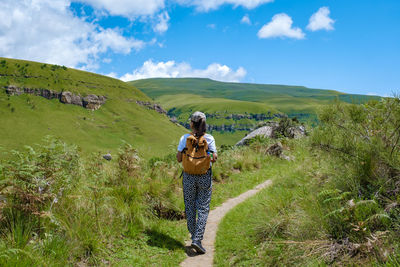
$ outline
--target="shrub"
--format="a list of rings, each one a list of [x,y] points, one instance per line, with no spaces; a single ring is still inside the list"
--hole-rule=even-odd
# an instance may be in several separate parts
[[[399,201],[398,194],[400,187],[400,99],[395,97],[360,105],[337,103],[324,109],[319,116],[321,125],[314,130],[312,138],[313,146],[329,153],[339,160],[338,164],[333,167],[335,171],[332,175],[328,191],[321,192],[319,199],[326,212],[327,228],[333,238],[339,239],[346,238],[360,242],[365,241],[370,234],[379,230],[391,229],[400,223],[399,212],[399,207],[393,204]]]
[[[0,168],[0,179],[1,183],[0,194],[6,201],[1,211],[3,218],[8,216],[6,211],[17,212],[22,212],[28,218],[33,216],[37,218],[39,223],[38,230],[40,230],[40,218],[44,216],[58,201],[67,192],[72,188],[79,171],[79,158],[75,147],[67,145],[61,141],[46,137],[44,145],[35,148],[27,146],[24,152],[12,151],[11,156],[8,160],[4,162]]]
[[[129,144],[125,143],[122,148],[120,148],[118,156],[119,171],[120,171],[119,175],[120,179],[125,176],[134,177],[138,176],[140,172],[140,159],[138,155],[136,150]]]

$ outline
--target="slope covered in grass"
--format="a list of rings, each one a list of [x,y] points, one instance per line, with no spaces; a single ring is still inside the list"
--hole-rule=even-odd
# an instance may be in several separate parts
[[[168,110],[169,116],[174,117],[182,124],[186,123],[191,113],[196,110],[201,110],[208,115],[208,123],[213,126],[210,132],[224,138],[216,139],[221,144],[233,145],[238,141],[237,137],[242,137],[261,122],[286,114],[290,117],[297,117],[300,121],[313,123],[317,121],[316,112],[322,107],[337,100],[349,103],[362,103],[379,97],[347,94],[332,90],[311,89],[301,86],[294,86],[263,84],[235,83],[220,82],[208,79],[196,78],[155,78],[129,82],[157,101]]]
[[[209,98],[221,98],[244,101],[263,103],[267,105],[270,109],[275,109],[284,113],[297,112],[314,111],[319,105],[329,103],[339,98],[341,101],[361,103],[371,99],[376,99],[377,97],[363,95],[347,94],[332,90],[312,89],[301,86],[294,86],[266,84],[232,83],[220,82],[208,79],[196,78],[163,79],[159,78],[147,79],[129,82],[154,99],[159,100],[163,104],[161,96],[168,95],[194,94]],[[182,105],[182,102],[177,102],[176,105]],[[247,103],[242,103],[246,106]]]
[[[166,116],[136,104],[136,100],[151,101],[149,97],[133,86],[116,79],[92,73],[81,71],[60,66],[20,60],[0,58],[0,114],[1,136],[0,147],[7,150],[38,142],[46,135],[51,135],[59,137],[68,143],[77,144],[85,152],[97,151],[108,152],[115,152],[123,141],[133,144],[145,157],[149,157],[167,153],[185,131],[183,128],[170,122]],[[57,99],[49,100],[43,97],[25,94],[14,96],[7,95],[5,88],[10,85],[35,89],[49,89],[57,92],[68,91],[76,95],[85,96],[91,94],[99,95],[107,97],[106,103],[98,110],[92,111],[76,105],[67,105],[62,103]]]

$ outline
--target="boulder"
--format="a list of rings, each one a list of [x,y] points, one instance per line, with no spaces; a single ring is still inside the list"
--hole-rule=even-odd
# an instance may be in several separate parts
[[[72,94],[72,93],[68,91],[64,91],[63,93],[62,91],[60,98],[60,102],[61,102],[65,104],[70,104],[82,106],[83,105],[81,96]]]
[[[154,110],[159,113],[162,114],[167,114],[167,112],[158,104],[154,104]]]
[[[247,145],[251,139],[255,138],[256,136],[260,136],[266,138],[277,138],[281,137],[296,138],[300,138],[306,135],[306,131],[304,126],[302,125],[294,126],[282,127],[282,123],[273,122],[269,122],[268,125],[259,128],[255,130],[250,133],[236,144],[236,146],[245,145]]]
[[[110,153],[103,155],[103,158],[109,161],[112,160],[112,157]]]
[[[246,136],[236,144],[236,146],[245,145],[247,145],[251,139],[255,138],[256,136],[260,136],[266,138],[273,138],[275,133],[275,129],[278,127],[278,123],[270,123],[269,125],[261,127],[253,131]]]
[[[272,145],[267,148],[266,153],[272,156],[278,157],[279,158],[284,159],[288,161],[293,161],[294,159],[294,157],[293,156],[289,156],[284,154],[284,150],[282,144],[279,142],[276,143]]]
[[[306,135],[305,127],[302,125],[298,126],[290,127],[286,131],[289,138],[293,138],[297,139],[302,137]]]
[[[71,99],[71,104],[81,106],[83,106],[83,101],[81,96],[80,95],[76,95],[72,94]]]
[[[283,148],[282,144],[279,142],[276,143],[267,148],[266,153],[273,156],[280,157],[282,156]]]
[[[61,93],[60,102],[64,103],[65,104],[71,104],[72,97],[72,93],[67,91],[65,91]]]
[[[23,89],[22,89],[18,87],[13,85],[8,85],[10,86],[6,87],[6,93],[9,95],[20,95],[24,93]]]
[[[47,99],[52,99],[56,98],[58,99],[60,95],[61,94],[57,92],[52,90],[46,89],[41,89],[39,95],[46,98]]]
[[[83,105],[86,109],[95,110],[99,109],[101,105],[105,103],[106,98],[103,96],[99,96],[91,94],[83,98]]]

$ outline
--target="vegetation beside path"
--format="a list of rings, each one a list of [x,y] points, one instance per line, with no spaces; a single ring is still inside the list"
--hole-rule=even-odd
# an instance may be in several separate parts
[[[186,222],[183,218],[184,209],[180,177],[181,167],[176,161],[174,149],[166,157],[140,158],[137,151],[128,143],[120,147],[119,154],[110,161],[103,159],[101,153],[83,157],[76,147],[70,145],[48,136],[41,144],[5,154],[0,162],[0,266],[67,266],[71,265],[88,266],[176,266],[185,258],[184,241],[187,237]],[[265,156],[265,144],[256,142],[250,147],[220,149],[219,160],[214,167],[214,186],[212,207],[219,205],[227,199],[250,189],[267,178],[264,172],[265,167],[274,159]]]
[[[400,99],[393,98],[358,106],[337,104],[329,107],[320,113],[321,125],[315,129],[309,140],[292,141],[287,144],[296,157],[295,161],[287,162],[285,166],[270,166],[268,174],[273,181],[273,186],[266,189],[253,198],[238,206],[225,217],[217,234],[215,262],[217,266],[376,266],[400,266],[400,208],[399,203],[400,171]]]

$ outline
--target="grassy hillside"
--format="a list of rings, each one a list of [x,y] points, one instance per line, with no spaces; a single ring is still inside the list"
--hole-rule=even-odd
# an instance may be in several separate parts
[[[236,83],[230,83],[214,81],[209,79],[195,78],[167,79],[155,78],[157,79],[146,79],[129,82],[138,88],[154,99],[158,100],[161,96],[166,95],[194,94],[209,98],[221,98],[244,101],[257,102],[266,104],[270,107],[286,113],[295,112],[314,111],[317,106],[331,102],[338,98],[342,101],[348,102],[363,103],[370,99],[375,99],[379,97],[351,94],[347,94],[332,90],[311,89],[301,86],[292,86],[264,84]]]
[[[169,111],[169,115],[177,118],[180,123],[185,123],[192,112],[196,110],[201,110],[209,115],[208,123],[215,126],[226,126],[210,132],[221,137],[218,143],[233,144],[249,130],[257,125],[260,121],[269,120],[275,116],[284,113],[292,117],[296,117],[302,121],[316,122],[316,113],[321,107],[333,102],[338,99],[349,103],[363,103],[371,99],[376,99],[380,97],[347,94],[331,90],[312,89],[301,86],[271,85],[265,84],[233,83],[228,83],[199,78],[182,78],[176,79],[156,78],[129,82],[157,101]],[[231,118],[230,114],[252,116],[252,118]],[[235,127],[225,127],[231,125]],[[261,114],[265,115],[262,119]]]
[[[136,104],[135,100],[152,101],[149,97],[133,86],[116,79],[100,75],[59,66],[20,60],[0,58],[0,123],[2,130],[0,145],[4,150],[30,145],[39,141],[46,135],[52,135],[60,138],[69,143],[77,144],[85,153],[94,151],[109,152],[115,153],[123,141],[130,143],[145,157],[157,156],[167,153],[185,130],[181,127],[170,122],[166,116]],[[38,89],[48,89],[59,92],[69,91],[74,94],[84,96],[91,94],[106,96],[108,101],[98,110],[92,111],[76,105],[66,105],[55,99],[49,100],[40,96],[36,96],[25,94],[18,96],[7,96],[5,87],[9,85]],[[161,129],[163,134],[153,139],[155,129]]]

